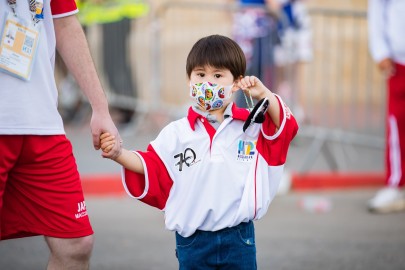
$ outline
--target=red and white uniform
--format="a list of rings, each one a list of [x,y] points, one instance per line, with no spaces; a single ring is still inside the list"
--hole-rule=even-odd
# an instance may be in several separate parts
[[[242,222],[259,219],[266,213],[269,205],[276,194],[283,170],[289,145],[298,130],[297,121],[279,98],[281,127],[277,130],[267,113],[263,124],[253,124],[244,134],[243,125],[249,114],[247,110],[238,108],[232,103],[232,116],[224,119],[216,131],[205,118],[190,108],[187,116],[166,126],[154,141],[150,143],[146,152],[135,152],[142,160],[145,170],[145,176],[125,169],[123,173],[123,183],[129,195],[157,208],[164,210],[166,228],[177,232],[184,237],[192,235],[196,230],[213,231],[235,226]]]
[[[368,19],[369,27],[369,39],[370,51],[373,58],[377,63],[389,57],[395,64],[395,72],[387,80],[387,130],[386,153],[386,185],[392,187],[400,187],[405,185],[405,40],[404,36],[405,22],[405,1],[397,0],[369,0],[369,7]]]
[[[39,23],[40,31],[38,46],[30,80],[24,81],[0,71],[0,190],[0,240],[37,235],[43,235],[61,238],[73,238],[86,236],[93,233],[88,217],[82,190],[80,178],[71,145],[65,135],[62,119],[57,109],[58,95],[54,75],[55,50],[56,40],[53,19],[71,15],[78,12],[76,5],[74,0],[53,0],[44,2],[44,19]],[[32,20],[32,15],[29,10],[29,1],[17,0],[16,15],[28,23]],[[6,1],[2,0],[0,4],[0,33],[4,28],[6,11],[12,12]]]

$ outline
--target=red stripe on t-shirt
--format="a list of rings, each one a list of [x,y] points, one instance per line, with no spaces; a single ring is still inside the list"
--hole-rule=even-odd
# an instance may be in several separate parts
[[[277,166],[282,165],[285,163],[289,146],[290,143],[297,133],[298,127],[296,120],[292,114],[284,114],[283,106],[279,100],[280,110],[280,124],[286,116],[286,121],[282,131],[276,138],[269,140],[264,137],[263,134],[260,134],[257,144],[257,149],[260,154],[266,161],[269,166]],[[266,115],[265,120],[263,124],[263,132],[268,136],[275,134],[276,130],[276,126],[268,115]],[[285,110],[289,110],[286,107]]]
[[[50,1],[52,15],[59,15],[72,12],[78,9],[75,1],[73,0],[51,0],[51,3]]]
[[[146,152],[137,151],[141,156],[146,164],[145,172],[147,170],[149,185],[146,196],[139,200],[145,203],[162,210],[165,207],[173,182],[164,164],[151,145],[149,145]],[[125,182],[130,193],[135,197],[140,197],[145,190],[145,175],[141,174],[125,169]]]
[[[257,215],[257,176],[258,160],[258,154],[256,157],[255,171],[254,174],[254,200],[255,198],[254,208],[255,210],[253,219],[255,219]]]

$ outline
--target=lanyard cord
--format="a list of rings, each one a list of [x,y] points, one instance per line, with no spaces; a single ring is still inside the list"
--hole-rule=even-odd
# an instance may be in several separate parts
[[[29,0],[29,8],[32,13],[35,13],[36,11],[36,1],[34,0]],[[17,0],[13,0],[15,1]]]
[[[9,6],[12,10],[15,17],[16,15],[16,10],[15,12],[16,5],[16,1],[18,0],[7,0]]]
[[[29,0],[29,9],[32,15],[32,19],[34,23],[34,25],[38,23],[42,18],[43,20],[43,1],[33,0]],[[17,0],[7,0],[8,4],[12,10],[14,14],[14,16],[17,16],[16,11]],[[40,8],[39,12],[37,12],[37,7]]]
[[[250,93],[250,90],[249,93],[249,101],[246,94],[243,90],[243,93],[245,100],[247,106],[249,111],[251,112],[252,111],[254,106],[254,102]]]

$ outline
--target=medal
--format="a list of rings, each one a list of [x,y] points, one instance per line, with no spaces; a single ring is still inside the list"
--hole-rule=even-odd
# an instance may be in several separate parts
[[[243,126],[243,132],[245,132],[247,128],[255,123],[263,123],[265,118],[264,115],[266,113],[269,106],[269,101],[267,97],[266,97],[262,99],[254,106],[254,108],[253,109],[249,109],[250,113],[248,117]]]

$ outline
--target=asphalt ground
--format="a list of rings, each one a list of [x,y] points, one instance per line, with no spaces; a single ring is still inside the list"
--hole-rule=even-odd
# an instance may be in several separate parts
[[[405,213],[378,215],[366,212],[365,201],[374,194],[374,188],[357,190],[305,192],[291,192],[286,195],[277,196],[265,217],[255,222],[256,230],[257,260],[259,269],[292,270],[307,270],[328,269],[333,270],[350,269],[379,270],[383,269],[398,270],[405,270]],[[90,269],[106,270],[113,269],[137,269],[141,270],[178,269],[175,253],[174,234],[164,229],[163,213],[127,197],[88,197],[86,202],[94,229],[96,239]],[[48,252],[42,237],[27,238],[0,242],[0,270],[45,269],[48,256]],[[318,212],[313,212],[313,207],[303,207],[301,203],[314,204],[327,201],[329,206]]]
[[[372,197],[379,187],[367,187],[291,190],[275,198],[266,216],[262,219],[255,222],[258,265],[259,269],[291,270],[346,269],[378,270],[382,269],[405,270],[405,212],[381,215],[369,213],[366,208],[366,201]],[[86,196],[86,203],[95,234],[96,240],[91,263],[91,269],[177,269],[178,265],[175,256],[174,234],[164,228],[163,212],[145,205],[124,195],[105,194],[101,196],[90,192]],[[0,270],[45,269],[49,254],[42,236],[0,242]],[[93,151],[88,127],[67,127],[67,134],[73,145],[79,170],[83,176],[119,174],[120,168],[114,162],[101,158],[99,152]],[[382,150],[359,147],[350,147],[350,152],[355,154],[347,157],[350,171],[382,172]],[[144,123],[143,128],[134,134],[130,129],[121,129],[125,147],[144,150],[149,141],[155,137],[158,129],[149,123]],[[307,148],[310,141],[300,138],[292,143],[286,167],[292,173],[306,157]],[[313,170],[327,171],[330,164],[320,155],[313,158]]]

